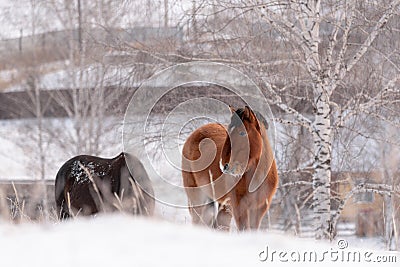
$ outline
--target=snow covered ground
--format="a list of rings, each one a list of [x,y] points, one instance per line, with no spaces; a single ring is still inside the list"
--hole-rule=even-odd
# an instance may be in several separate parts
[[[139,85],[132,77],[132,67],[110,66],[105,67],[102,65],[97,63],[88,65],[84,68],[80,69],[77,67],[71,67],[70,63],[67,59],[66,61],[60,61],[43,64],[40,67],[41,75],[37,82],[37,86],[43,90],[55,90],[75,88],[82,74],[81,88],[97,88],[101,86],[107,87],[108,86],[125,86],[138,87]],[[0,78],[5,82],[7,82],[9,86],[4,87],[3,92],[19,92],[27,90],[27,83],[18,76],[18,69],[0,71]]]
[[[217,232],[187,224],[174,224],[157,219],[136,218],[122,215],[104,215],[96,218],[80,219],[63,223],[38,225],[31,224],[11,225],[4,222],[0,223],[0,249],[1,253],[0,262],[1,266],[38,266],[42,267],[51,266],[119,266],[272,266],[318,266],[322,265],[327,266],[398,266],[400,259],[400,254],[359,248],[359,244],[349,241],[317,242],[310,239],[302,239],[270,232],[230,233]],[[391,259],[392,262],[373,262]],[[346,260],[350,254],[350,261]],[[352,255],[356,255],[355,262]]]

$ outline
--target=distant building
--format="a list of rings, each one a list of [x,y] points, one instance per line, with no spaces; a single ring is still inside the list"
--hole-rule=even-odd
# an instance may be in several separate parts
[[[384,195],[377,192],[369,191],[364,192],[355,193],[347,202],[341,214],[339,221],[343,223],[353,223],[355,226],[355,235],[362,237],[382,236],[384,233],[384,226],[385,210]],[[338,197],[343,200],[351,191],[354,188],[362,183],[376,185],[381,184],[385,184],[382,173],[377,171],[371,172],[346,172],[335,175],[332,185],[333,197]],[[335,183],[335,181],[346,181],[347,179],[348,182]],[[399,202],[396,207],[400,206]],[[333,207],[332,208],[337,209],[337,207]]]

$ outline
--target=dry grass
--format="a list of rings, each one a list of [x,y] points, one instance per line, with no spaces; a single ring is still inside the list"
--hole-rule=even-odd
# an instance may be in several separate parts
[[[58,213],[55,206],[51,205],[48,210],[44,210],[44,206],[37,202],[38,199],[27,200],[22,197],[14,183],[12,183],[13,194],[12,195],[5,193],[3,189],[0,188],[0,220],[6,221],[14,224],[18,224],[26,222],[40,222],[58,222],[61,217]],[[90,175],[96,197],[96,198],[100,199],[99,205],[99,210],[103,213],[120,212],[130,214],[139,214],[150,215],[144,204],[146,203],[145,199],[142,192],[134,182],[130,180],[133,194],[131,198],[127,197],[123,190],[120,197],[118,194],[106,194],[102,191],[108,190],[95,182],[97,179]],[[72,220],[82,215],[82,210],[77,210],[72,207],[69,194],[67,194],[67,204]],[[32,185],[32,195],[43,196],[39,190]]]
[[[18,224],[28,222],[53,222],[57,221],[59,216],[57,216],[55,207],[51,207],[46,211],[42,203],[37,202],[37,198],[30,200],[25,199],[18,190],[15,184],[12,183],[13,194],[6,193],[4,189],[0,189],[0,220],[6,221],[14,224]],[[39,190],[33,186],[31,194],[34,195],[43,196]]]

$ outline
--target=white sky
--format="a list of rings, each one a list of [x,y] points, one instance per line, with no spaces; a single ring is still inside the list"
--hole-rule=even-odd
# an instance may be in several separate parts
[[[33,10],[36,12],[36,25],[35,32],[37,33],[64,29],[66,27],[56,18],[56,14],[44,10],[43,0],[0,0],[0,40],[20,37],[20,30],[23,29],[23,36],[32,35],[32,20]],[[115,6],[115,12],[114,17],[119,20],[117,26],[133,27],[138,26],[151,26],[156,27],[164,25],[164,0],[144,0],[140,1],[117,1],[111,5]],[[169,8],[168,17],[170,27],[178,24],[183,25],[182,15],[191,11],[191,0],[176,0],[174,1],[168,1]],[[99,10],[89,10],[94,14],[99,14]],[[92,24],[101,23],[101,21],[91,21]],[[32,9],[32,3],[36,3],[36,8]],[[127,10],[127,13],[122,14],[123,10]],[[41,23],[46,26],[40,27]],[[81,2],[86,4],[87,0]]]

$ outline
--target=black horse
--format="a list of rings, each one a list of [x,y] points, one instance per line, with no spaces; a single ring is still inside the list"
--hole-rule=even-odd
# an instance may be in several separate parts
[[[154,211],[154,192],[149,178],[142,163],[135,157],[126,153],[122,153],[114,158],[108,159],[87,155],[83,155],[77,156],[67,161],[60,169],[57,174],[55,182],[55,199],[59,216],[63,219],[73,216],[80,215],[90,215],[100,212],[120,210],[135,214],[152,215]],[[131,164],[131,172],[127,165],[128,160]]]

